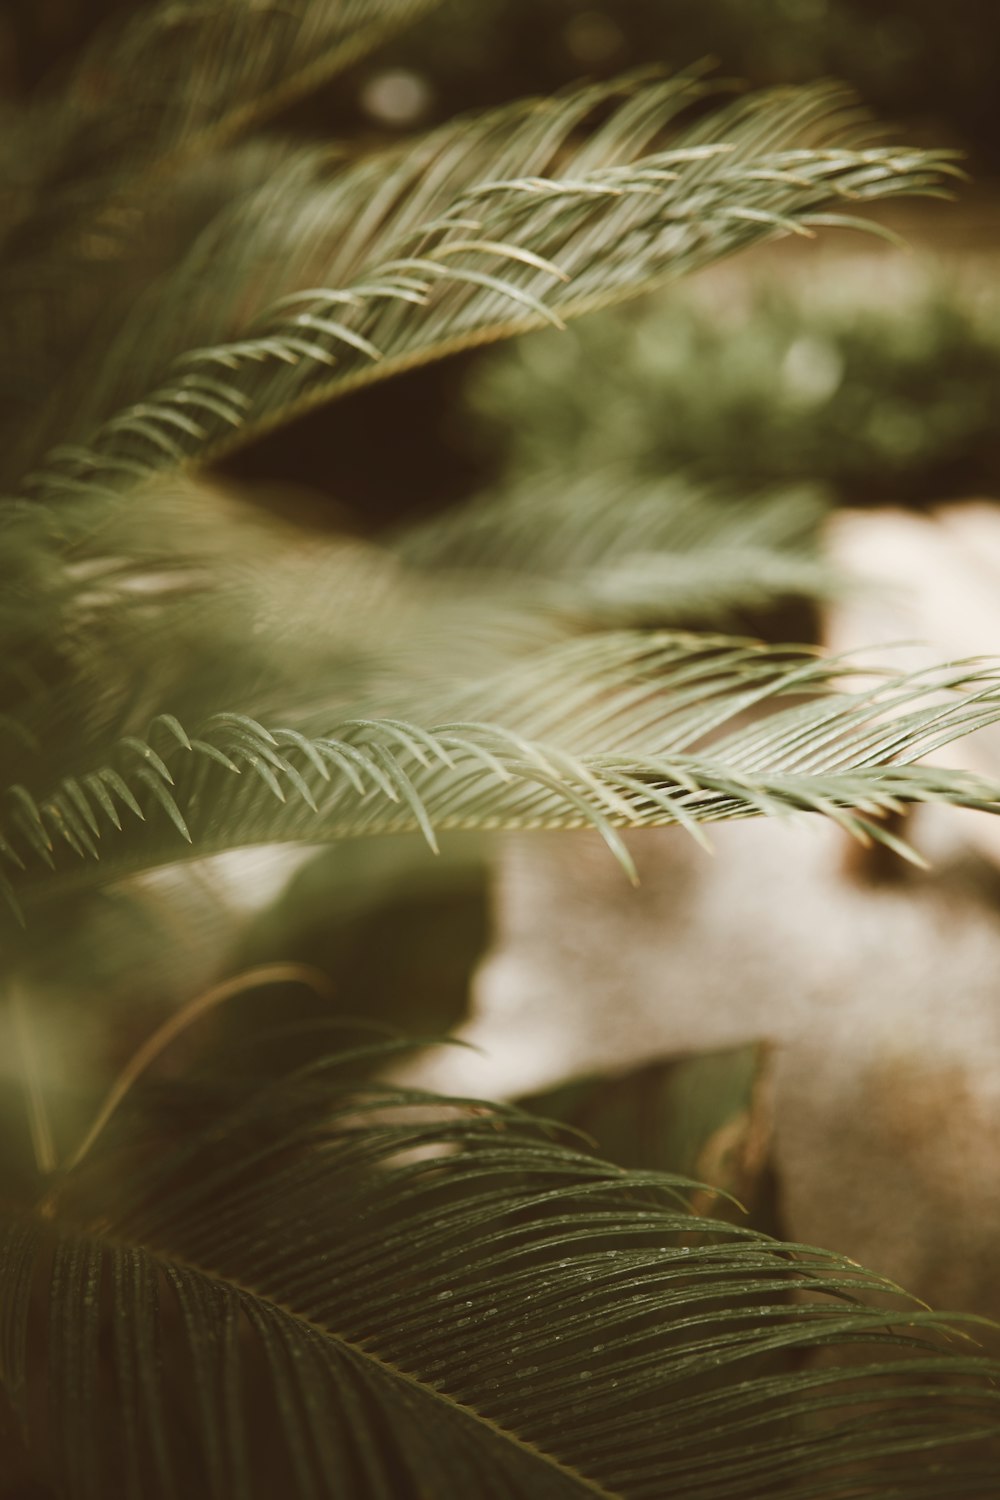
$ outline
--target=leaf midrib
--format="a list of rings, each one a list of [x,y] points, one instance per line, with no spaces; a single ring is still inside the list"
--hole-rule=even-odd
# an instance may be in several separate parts
[[[228,1273],[210,1269],[173,1251],[114,1234],[99,1234],[85,1226],[74,1226],[61,1221],[56,1228],[61,1237],[76,1235],[92,1241],[103,1251],[116,1249],[144,1254],[161,1266],[166,1265],[187,1272],[245,1298],[249,1298],[284,1317],[289,1318],[298,1326],[331,1342],[366,1362],[383,1375],[432,1400],[533,1460],[549,1467],[565,1479],[578,1485],[582,1494],[601,1500],[624,1500],[620,1492],[608,1489],[528,1440],[521,1437],[474,1408],[462,1403],[374,1352],[364,1344],[330,1328],[270,1294],[242,1281]],[[7,1210],[12,1218],[24,1220],[28,1216],[21,1210]],[[51,1219],[41,1222],[43,1232],[53,1230]],[[39,1215],[30,1217],[39,1225]]]

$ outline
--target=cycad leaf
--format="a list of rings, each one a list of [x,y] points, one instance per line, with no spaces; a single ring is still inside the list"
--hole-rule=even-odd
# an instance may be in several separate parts
[[[356,60],[395,28],[430,8],[435,0],[157,0],[134,7],[126,25],[103,28],[63,89],[44,92],[36,103],[7,120],[0,155],[4,305],[0,395],[7,417],[3,483],[16,484],[52,443],[74,441],[144,391],[150,367],[158,379],[174,354],[205,338],[223,337],[205,304],[254,306],[254,272],[261,272],[272,227],[257,222],[258,237],[248,261],[238,262],[246,241],[235,210],[267,175],[298,180],[288,166],[293,153],[268,142],[237,152],[220,149]],[[187,306],[180,319],[168,290],[179,261]],[[198,280],[183,279],[203,248],[215,253]],[[219,223],[224,238],[208,246]],[[211,391],[200,390],[199,401],[212,402]]]
[[[307,713],[321,736],[350,714],[394,715],[402,696],[409,720],[420,720],[418,684],[425,684],[432,703],[441,699],[441,682],[485,681],[498,666],[566,633],[551,613],[525,608],[522,596],[503,588],[443,589],[436,578],[404,570],[396,557],[351,538],[333,538],[302,548],[300,538],[241,513],[236,526],[211,489],[200,486],[165,510],[148,491],[137,506],[105,506],[95,515],[86,503],[63,517],[93,532],[86,545],[64,547],[65,557],[30,554],[24,567],[6,555],[6,598],[34,596],[34,609],[10,624],[8,657],[0,666],[7,712],[0,719],[0,787],[24,785],[43,797],[66,778],[68,815],[91,837],[105,824],[104,808],[87,807],[94,795],[119,803],[119,790],[92,782],[97,772],[132,773],[134,753],[121,763],[113,745],[127,736],[148,744],[150,719],[165,702],[176,717],[157,716],[154,747],[162,757],[186,748],[177,736],[177,719],[189,729],[199,754],[232,761],[226,750],[197,731],[221,704],[237,703],[255,720],[297,729]],[[296,752],[322,776],[323,759],[303,741]],[[244,744],[267,766],[258,746]]]
[[[104,882],[184,858],[241,846],[420,831],[432,846],[442,831],[596,827],[628,869],[632,868],[617,829],[679,824],[696,834],[703,822],[801,811],[828,815],[861,840],[899,843],[879,822],[912,802],[943,802],[997,811],[1000,787],[988,779],[913,763],[945,743],[1000,719],[1000,682],[996,670],[973,663],[905,676],[888,675],[876,687],[852,693],[836,687],[850,673],[846,663],[811,653],[711,637],[625,633],[587,638],[538,654],[472,691],[437,688],[438,706],[450,716],[428,729],[415,717],[374,715],[341,722],[326,732],[308,720],[269,729],[244,715],[220,714],[187,732],[187,743],[155,724],[156,745],[131,735],[114,749],[112,761],[38,796],[22,785],[11,790],[1,849],[9,896],[30,901],[70,884]],[[115,796],[120,830],[93,791],[95,774]],[[434,690],[422,683],[415,691],[428,705]]]
[[[616,1169],[557,1143],[517,1110],[384,1088],[352,1089],[329,1059],[272,1085],[195,1137],[149,1153],[104,1151],[56,1187],[38,1211],[2,1209],[2,1255],[3,1382],[16,1393],[31,1446],[43,1456],[62,1497],[202,1495],[247,1500],[285,1490],[318,1500],[449,1500],[458,1493],[504,1499],[581,1496],[751,1500],[766,1490],[799,1500],[870,1495],[986,1497],[997,1473],[985,1443],[1000,1434],[999,1366],[949,1338],[940,1319],[904,1306],[878,1278],[832,1255],[792,1247],[685,1212],[681,1179]],[[33,1298],[49,1307],[25,1381],[23,1327]],[[186,1442],[170,1441],[182,1421]]]
[[[481,130],[473,130],[465,172],[461,127],[449,127],[398,164],[375,162],[303,201],[300,222],[307,225],[314,269],[309,287],[262,316],[245,336],[188,352],[162,384],[100,429],[84,454],[51,466],[33,481],[43,492],[58,494],[60,475],[97,489],[110,478],[213,457],[309,407],[391,373],[454,351],[571,317],[773,235],[802,229],[811,214],[832,200],[869,200],[896,193],[938,192],[950,167],[944,156],[866,146],[868,131],[841,91],[829,87],[783,91],[753,98],[661,145],[660,132],[687,97],[685,83],[641,85],[579,145],[574,138],[596,102],[594,90],[555,104],[517,108],[507,120],[491,115]],[[516,150],[522,134],[534,143],[537,173]],[[208,388],[230,408],[224,417],[197,397]],[[350,212],[358,222],[345,247],[336,231]]]
[[[428,137],[348,168],[327,150],[259,147],[226,156],[208,176],[212,210],[208,221],[186,247],[175,244],[173,263],[154,260],[153,284],[120,307],[120,327],[113,338],[109,316],[102,317],[97,343],[72,380],[72,397],[61,427],[51,418],[34,435],[30,447],[37,461],[45,429],[58,434],[58,441],[86,441],[101,421],[156,386],[171,362],[193,348],[235,340],[279,298],[319,285],[346,285],[426,222],[440,216],[467,187],[494,172],[550,173],[574,130],[601,102],[620,98],[621,86],[603,85],[578,95],[574,109],[529,101],[433,131]],[[209,400],[242,421],[240,397],[210,374],[200,373],[186,393],[186,415],[204,414]],[[57,278],[65,279],[65,247],[59,247],[53,290],[58,309],[66,307]],[[672,86],[675,111],[691,98],[693,83],[685,79]],[[171,216],[186,221],[192,212],[182,191]],[[69,346],[58,372],[64,386],[75,355]],[[662,89],[657,116],[662,125],[670,110]],[[177,241],[176,227],[169,221],[159,240]],[[205,198],[206,184],[196,180],[192,185],[199,200]],[[648,134],[630,143],[635,153],[649,140]],[[79,270],[79,279],[88,280],[99,266]],[[30,285],[38,286],[38,268],[34,265]],[[233,419],[216,411],[224,426]],[[34,409],[24,419],[39,423]]]
[[[99,148],[116,153],[130,167],[178,152],[210,149],[273,114],[355,62],[393,30],[432,7],[433,0],[245,0],[158,0],[135,13],[124,26],[108,26],[97,36],[59,100],[45,99],[37,112],[47,128],[22,166],[45,160],[54,142],[80,131],[86,135],[91,160],[104,175],[110,166]],[[21,128],[30,141],[31,117]]]
[[[820,561],[815,541],[825,505],[814,490],[788,490],[763,497],[729,495],[675,479],[643,482],[618,469],[582,475],[548,474],[511,482],[497,493],[401,534],[395,546],[406,563],[467,588],[503,584],[523,597],[525,610],[549,609],[595,626],[726,624],[738,611],[758,608],[780,599],[830,596],[841,586],[831,566]]]

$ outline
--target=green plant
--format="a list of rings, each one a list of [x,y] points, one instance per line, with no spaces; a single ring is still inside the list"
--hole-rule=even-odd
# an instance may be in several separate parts
[[[545,538],[571,522],[559,507],[516,510],[481,514],[380,548],[345,535],[312,544],[225,492],[208,465],[306,409],[440,355],[574,316],[765,238],[828,222],[828,203],[941,189],[948,158],[872,145],[868,122],[835,88],[783,91],[705,112],[712,87],[699,78],[627,80],[465,121],[367,156],[237,137],[420,5],[299,3],[274,10],[223,0],[153,9],[86,59],[69,91],[28,111],[5,148],[5,381],[22,398],[5,429],[1,886],[6,905],[7,1025],[29,1128],[10,1123],[0,1204],[0,1357],[7,1492],[70,1495],[535,1496],[988,1495],[996,1480],[998,1366],[945,1323],[854,1264],[689,1212],[690,1184],[666,1173],[610,1167],[514,1107],[441,1099],[378,1081],[398,1047],[347,1030],[335,1052],[265,1067],[234,1044],[191,1046],[192,1025],[242,989],[309,972],[260,970],[187,999],[136,1052],[129,1038],[135,1003],[190,947],[193,909],[165,944],[147,907],[150,876],[214,853],[373,834],[593,826],[629,868],[619,829],[808,810],[900,848],[884,818],[914,800],[997,807],[992,784],[915,763],[922,752],[1000,716],[1000,677],[976,663],[845,692],[848,667],[808,651],[716,636],[637,630],[628,548],[611,558],[598,494],[572,564]],[[637,547],[662,559],[655,592],[694,567],[701,597],[721,530],[752,564],[792,538],[794,588],[811,592],[818,574],[779,505],[749,538],[711,517],[677,552],[651,494],[633,502]],[[101,1064],[58,1069],[59,1046],[84,1050],[94,1029]],[[149,1065],[178,1045],[181,1062],[154,1086]]]

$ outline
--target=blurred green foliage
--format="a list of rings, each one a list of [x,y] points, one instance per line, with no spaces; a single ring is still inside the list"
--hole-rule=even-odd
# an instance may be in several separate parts
[[[354,1019],[388,1033],[440,1039],[466,1018],[472,974],[489,942],[489,874],[483,851],[474,840],[457,838],[445,858],[435,860],[414,840],[391,835],[383,839],[360,840],[318,853],[305,864],[270,908],[262,912],[242,937],[228,967],[237,974],[255,966],[291,960],[321,972],[329,981],[330,993],[314,993],[298,984],[275,988],[219,1018],[219,1027],[234,1044],[240,1036],[246,1048],[259,1048],[265,1070],[273,1068],[276,1047],[289,1067],[315,1052],[317,1036],[308,1029],[333,1016],[338,1025]]]
[[[0,849],[36,904],[11,985],[6,1051],[27,1101],[25,1132],[0,1088],[0,1124],[39,1171],[6,1176],[0,1224],[0,1372],[24,1427],[9,1433],[0,1397],[0,1488],[7,1500],[30,1493],[12,1471],[30,1440],[47,1493],[150,1496],[171,1493],[377,1495],[529,1494],[686,1492],[710,1439],[712,1494],[750,1496],[758,1473],[811,1485],[817,1460],[859,1471],[869,1457],[862,1396],[820,1397],[846,1414],[817,1447],[815,1385],[791,1379],[805,1350],[881,1340],[886,1314],[841,1307],[832,1334],[827,1294],[884,1289],[856,1267],[697,1224],[654,1196],[665,1187],[561,1150],[511,1110],[344,1086],[344,1079],[396,1059],[397,1049],[316,1056],[362,1022],[445,1031],[463,1018],[471,973],[489,937],[489,883],[480,857],[420,869],[394,830],[538,828],[596,825],[629,868],[614,828],[814,807],[863,836],[904,797],[982,802],[984,785],[881,763],[867,717],[895,756],[970,722],[967,708],[914,710],[887,726],[878,695],[796,706],[703,745],[759,699],[826,689],[834,670],[806,654],[606,630],[658,609],[666,575],[646,572],[654,538],[711,604],[708,543],[722,543],[727,585],[760,587],[762,542],[804,551],[816,509],[808,492],[738,537],[729,512],[685,493],[633,495],[631,533],[599,473],[597,493],[508,494],[429,548],[439,564],[473,545],[478,524],[555,591],[533,615],[531,593],[484,596],[479,614],[445,574],[409,579],[402,556],[341,540],[322,551],[249,519],[194,473],[237,433],[266,430],[350,382],[347,350],[393,369],[523,324],[489,319],[497,294],[543,313],[510,268],[556,274],[531,246],[548,246],[548,209],[520,217],[524,183],[471,245],[462,204],[494,192],[511,131],[492,124],[478,153],[460,124],[444,144],[317,183],[291,146],[238,210],[230,155],[204,177],[206,218],[187,259],[187,213],[157,215],[173,162],[229,135],[286,82],[312,76],[317,38],[338,53],[337,21],[367,25],[366,7],[304,4],[284,46],[247,48],[239,26],[219,45],[211,4],[167,0],[169,26],[207,28],[174,77],[157,29],[90,72],[48,141],[48,100],[11,139],[41,145],[37,200],[15,184],[10,329],[8,360],[39,452],[32,410],[59,386],[53,426],[97,432],[90,449],[63,443],[26,491],[43,498],[41,525],[9,502],[10,568],[9,817]],[[633,314],[561,346],[555,391],[523,368],[507,414],[525,451],[557,441],[548,468],[621,454],[624,486],[639,469],[686,466],[681,441],[745,484],[750,437],[732,418],[777,361],[778,381],[746,425],[759,435],[761,493],[818,411],[833,408],[850,362],[840,332],[770,310],[715,348],[690,304],[690,339],[669,302],[647,322]],[[824,93],[765,101],[765,117],[733,128],[749,154],[718,174],[707,236],[704,193],[668,189],[684,175],[641,167],[645,126],[597,111],[589,149],[609,178],[572,164],[582,115],[569,111],[522,171],[555,173],[559,249],[584,289],[615,296],[803,219],[838,172],[852,194],[934,186],[935,165],[819,151]],[[771,1213],[759,1051],[751,1049],[563,1090],[567,1112],[631,1160],[693,1171]],[[185,863],[192,855],[372,836],[305,865],[247,935],[233,936],[248,910]],[[997,1370],[914,1360],[912,1397],[874,1459],[912,1450],[918,1479],[930,1448],[963,1436],[940,1400],[952,1368],[978,1437]],[[628,64],[632,42],[610,11],[554,10],[575,71]],[[546,86],[545,9],[503,6],[495,36],[525,38],[507,87]],[[500,254],[500,277],[397,254],[445,233],[440,252]],[[398,450],[408,480],[421,465],[385,411],[360,437]],[[754,165],[757,139],[787,139],[797,176]],[[371,118],[403,123],[406,86],[367,100]],[[56,59],[41,0],[36,22],[6,30]],[[288,7],[237,0],[230,17],[251,27]],[[466,10],[493,73],[489,7]],[[260,334],[254,311],[280,292],[284,312]],[[977,714],[999,718],[998,695],[975,679]],[[162,61],[168,110],[145,131]],[[182,350],[226,377],[175,373]],[[669,40],[672,60],[702,50],[681,28]],[[400,193],[399,212],[373,225],[372,204]],[[432,64],[440,104],[449,65],[443,48]],[[225,951],[235,975],[204,988]],[[974,1450],[952,1493],[982,1472]],[[893,1366],[887,1399],[910,1395]],[[477,103],[490,92],[463,59]],[[122,243],[81,232],[114,224]],[[808,451],[793,462],[832,478]],[[54,252],[35,265],[31,234]],[[581,351],[597,376],[579,383]]]
[[[991,0],[955,0],[944,16],[936,0],[757,0],[750,6],[743,0],[477,0],[474,5],[455,1],[381,54],[376,69],[370,64],[307,112],[310,121],[352,117],[371,72],[399,66],[414,70],[428,86],[425,106],[443,119],[458,109],[506,100],[527,92],[549,92],[581,74],[603,75],[660,61],[675,69],[707,56],[717,59],[723,71],[758,85],[814,79],[825,74],[846,78],[881,116],[906,120],[910,137],[917,122],[971,151],[979,165],[994,170],[1000,163],[1000,135],[995,104],[995,63],[1000,47],[1000,11]],[[117,13],[140,8],[141,0],[8,0],[0,17],[0,90],[22,91],[59,66],[95,27]]]
[[[572,474],[612,463],[627,465],[640,477],[683,471],[753,490],[813,480],[825,485],[839,503],[920,503],[1000,493],[1000,440],[995,419],[1000,397],[1000,299],[984,290],[964,289],[921,271],[898,296],[876,301],[863,284],[841,276],[832,293],[820,295],[810,278],[756,281],[743,307],[721,304],[707,282],[697,294],[673,289],[657,300],[590,319],[560,336],[525,341],[484,367],[472,398],[493,441],[500,439],[517,474],[558,463]]]
[[[956,0],[945,17],[935,0],[755,0],[584,0],[478,0],[475,6],[452,4],[398,44],[392,56],[431,80],[441,114],[529,91],[548,92],[581,73],[603,74],[658,62],[676,68],[706,57],[716,59],[723,71],[757,85],[838,76],[852,83],[869,105],[885,118],[921,122],[970,150],[981,163],[994,167],[1000,160],[1000,142],[995,105],[995,61],[1000,43],[1000,12],[990,0]]]

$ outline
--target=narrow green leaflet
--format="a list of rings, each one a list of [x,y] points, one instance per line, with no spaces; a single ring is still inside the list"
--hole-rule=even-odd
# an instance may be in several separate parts
[[[457,1493],[506,1499],[588,1496],[752,1500],[766,1489],[799,1500],[865,1495],[985,1497],[994,1492],[1000,1417],[999,1365],[855,1264],[688,1214],[683,1179],[613,1167],[565,1145],[516,1109],[343,1082],[332,1058],[278,1080],[196,1134],[156,1153],[105,1145],[34,1207],[0,1213],[0,1368],[31,1447],[65,1496],[173,1497],[196,1493],[224,1500],[254,1500],[283,1488],[319,1500],[449,1500]],[[37,1353],[25,1362],[27,1309],[43,1307]]]
[[[233,144],[368,52],[394,30],[429,10],[436,0],[157,0],[129,8],[126,19],[102,27],[63,87],[43,90],[35,100],[7,117],[0,152],[0,280],[3,286],[1,379],[6,400],[2,483],[12,487],[50,445],[78,439],[93,425],[95,405],[101,419],[142,394],[148,354],[158,374],[180,349],[170,340],[180,326],[191,343],[207,336],[205,305],[234,291],[230,251],[218,252],[210,272],[215,292],[206,299],[206,277],[189,289],[189,315],[179,323],[164,289],[221,217],[234,246],[244,239],[231,211],[268,177],[295,185],[294,150],[259,140],[237,152]],[[268,231],[258,217],[255,265],[262,265]],[[145,291],[156,286],[163,318],[152,318]],[[254,275],[245,268],[240,288],[245,300]]]

